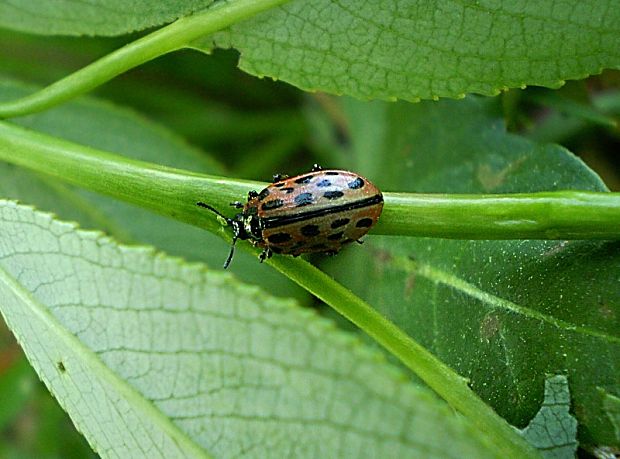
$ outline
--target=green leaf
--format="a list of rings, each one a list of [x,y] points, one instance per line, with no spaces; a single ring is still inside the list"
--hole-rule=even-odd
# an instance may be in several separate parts
[[[616,395],[620,380],[617,363],[620,353],[620,246],[617,242],[468,241],[370,236],[362,249],[351,250],[330,261],[330,272],[471,382],[471,387],[513,425],[524,426],[535,414],[540,405],[545,374],[566,374],[571,382],[571,390],[580,426],[580,442],[591,444],[616,442],[610,423],[593,388],[604,387]],[[409,104],[362,103],[344,99],[341,109],[349,124],[350,149],[363,157],[384,158],[371,168],[360,170],[385,190],[387,186],[403,191],[493,193],[571,189],[605,191],[603,183],[578,159],[561,147],[537,144],[505,132],[496,101],[472,98],[456,102]]]
[[[574,458],[577,447],[576,437],[577,433],[577,420],[569,414],[570,404],[570,393],[567,378],[561,374],[545,379],[544,399],[541,408],[525,429],[522,430],[522,434],[530,443],[540,450],[545,458]]]
[[[215,268],[221,267],[229,251],[229,245],[216,236],[201,229],[153,213],[139,207],[110,198],[67,186],[56,181],[0,162],[0,192],[2,196],[17,199],[55,213],[65,219],[78,221],[83,227],[104,230],[124,242],[139,242],[152,245],[171,254],[206,263]],[[225,171],[221,164],[163,128],[128,110],[101,101],[87,100],[65,105],[49,111],[15,120],[20,125],[85,145],[119,153],[128,157],[198,172],[221,174]],[[307,298],[305,293],[286,278],[269,268],[259,264],[254,256],[240,253],[230,269],[247,282],[261,285],[280,295]],[[28,92],[32,92],[32,88],[14,82],[0,81],[0,99],[14,99]]]
[[[84,231],[32,209],[6,201],[0,201],[0,297],[2,313],[37,372],[97,452],[105,456],[202,457],[209,453],[218,456],[292,456],[417,457],[497,457],[480,438],[482,434],[424,389],[411,385],[406,375],[384,361],[380,354],[290,300],[276,299],[252,287],[242,285],[227,273],[206,271],[202,265],[189,265],[146,248],[121,246],[99,233]]]
[[[120,35],[168,23],[180,17],[203,9],[212,4],[214,0],[159,0],[156,5],[147,0],[97,0],[85,2],[77,2],[70,0],[57,0],[53,2],[42,0],[36,0],[25,2],[16,2],[9,0],[0,0],[0,27],[38,34],[53,35]]]
[[[318,90],[368,99],[428,99],[442,97],[461,97],[467,93],[496,94],[503,89],[530,85],[558,87],[567,79],[576,79],[620,66],[620,11],[613,0],[550,2],[508,5],[497,0],[459,3],[441,1],[399,0],[388,2],[360,2],[356,0],[320,0],[311,2],[295,0],[244,22],[239,15],[229,30],[182,45],[210,52],[214,45],[239,49],[241,54],[240,67],[251,74],[283,80],[308,91]],[[13,2],[0,2],[0,26],[39,33],[106,35],[131,32],[163,23],[207,7],[211,1],[160,2],[155,10],[149,2],[134,0],[128,4],[124,2],[30,2],[17,8]],[[166,48],[166,38],[152,56],[172,50],[177,45]],[[242,5],[239,10],[251,9],[260,3]],[[115,70],[104,78],[119,74]]]
[[[567,80],[598,73],[604,68],[618,68],[620,64],[620,10],[614,0],[516,3],[489,0],[481,2],[458,2],[403,0],[387,2],[348,0],[322,0],[310,2],[297,0],[231,28],[215,37],[216,45],[234,47],[241,52],[240,67],[253,75],[268,76],[288,82],[305,90],[351,95],[363,99],[386,99],[399,98],[411,101],[441,97],[461,97],[467,93],[493,95],[506,88],[534,85],[557,87]],[[205,36],[205,50],[210,49],[214,39]]]

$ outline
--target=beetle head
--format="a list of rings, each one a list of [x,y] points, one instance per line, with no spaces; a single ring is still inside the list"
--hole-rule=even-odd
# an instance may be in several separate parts
[[[206,208],[225,220],[228,226],[232,228],[233,236],[230,252],[223,266],[224,269],[227,269],[231,262],[234,254],[234,250],[237,239],[241,239],[244,240],[249,238],[245,228],[245,217],[243,213],[239,213],[233,218],[227,217],[211,206],[203,202],[197,202],[196,204],[200,207]]]

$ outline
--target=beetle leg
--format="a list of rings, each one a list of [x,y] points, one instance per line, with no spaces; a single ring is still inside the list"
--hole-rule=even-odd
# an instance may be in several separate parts
[[[261,263],[266,259],[271,258],[273,254],[272,250],[268,248],[265,248],[261,253],[259,256],[260,262]]]
[[[311,171],[312,172],[317,172],[323,170],[323,168],[319,165],[315,163],[312,168]]]
[[[285,179],[289,178],[289,175],[277,173],[273,175],[273,183],[281,181]]]
[[[359,239],[355,241],[357,242],[357,243],[361,245],[362,244],[364,243],[364,240]]]
[[[240,209],[244,207],[244,204],[239,201],[235,201],[230,203],[230,206],[232,206],[238,209]]]

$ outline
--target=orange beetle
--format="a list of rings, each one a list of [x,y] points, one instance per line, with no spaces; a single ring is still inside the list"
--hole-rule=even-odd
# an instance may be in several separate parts
[[[209,205],[198,201],[198,206],[208,209],[225,219],[233,232],[233,245],[223,268],[228,267],[232,259],[236,239],[249,240],[255,246],[263,248],[260,258],[261,262],[271,257],[273,253],[297,256],[303,253],[322,252],[335,255],[344,244],[360,240],[377,221],[383,209],[383,197],[381,191],[367,179],[355,173],[342,170],[324,170],[315,164],[311,172],[293,177],[274,175],[274,182],[259,193],[250,190],[247,203],[235,202],[230,204],[243,211],[230,219]]]

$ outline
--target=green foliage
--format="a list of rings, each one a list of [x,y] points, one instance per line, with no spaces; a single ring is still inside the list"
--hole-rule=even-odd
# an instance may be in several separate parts
[[[560,87],[565,79],[574,79],[601,72],[604,67],[618,67],[620,44],[620,11],[614,0],[518,2],[507,3],[500,0],[477,2],[461,2],[402,0],[385,2],[350,0],[323,0],[311,2],[293,1],[273,12],[235,26],[215,39],[217,45],[232,46],[241,52],[240,67],[253,75],[275,77],[307,90],[318,90],[370,99],[428,99],[440,97],[461,97],[468,93],[495,95],[501,90],[529,85]]]
[[[535,414],[540,403],[545,375],[568,371],[573,399],[587,420],[582,427],[612,437],[600,400],[590,388],[603,384],[612,384],[619,377],[613,356],[620,355],[617,319],[612,320],[602,304],[619,305],[620,293],[617,278],[620,268],[620,247],[617,242],[465,241],[411,238],[374,237],[369,248],[358,253],[347,252],[333,261],[332,274],[337,275],[355,265],[355,272],[340,279],[469,380],[473,388],[512,424],[523,425]],[[521,192],[558,189],[605,190],[604,185],[581,161],[559,146],[539,145],[504,131],[493,100],[470,100],[415,104],[366,104],[346,99],[342,109],[350,115],[351,149],[366,157],[385,157],[393,152],[401,153],[397,161],[385,161],[372,170],[378,184],[412,192]],[[532,353],[532,348],[546,351]]]
[[[20,3],[9,0],[0,0],[0,26],[30,33],[48,35],[118,35],[141,30],[166,23],[209,6],[214,0],[159,0],[155,6],[150,0],[105,0],[89,2],[76,2],[69,0],[52,1],[38,0]]]
[[[217,456],[235,456],[244,453],[259,457],[296,455],[323,456],[337,450],[344,456],[368,457],[425,455],[429,457],[496,457],[484,443],[479,432],[425,390],[413,387],[404,375],[383,361],[382,356],[289,300],[280,300],[240,283],[229,274],[192,266],[144,248],[120,246],[98,233],[82,231],[34,210],[5,201],[0,203],[1,260],[0,295],[3,299],[3,315],[38,373],[97,452],[109,456],[134,457],[150,450],[163,457],[204,457],[207,451]],[[430,440],[427,432],[435,432],[443,441]]]
[[[620,12],[613,1],[519,2],[509,4],[499,1],[461,3],[438,1],[401,0],[385,2],[349,0],[308,2],[295,0],[271,13],[235,27],[215,40],[216,45],[234,47],[242,52],[241,67],[254,75],[269,76],[290,82],[306,90],[320,90],[368,98],[401,98],[409,100],[461,96],[467,93],[497,94],[501,89],[529,85],[557,87],[566,79],[574,79],[600,72],[604,67],[617,66],[620,46]],[[158,25],[207,7],[212,1],[158,1],[156,9],[147,0],[78,3],[66,1],[50,3],[41,0],[18,6],[10,1],[0,1],[0,25],[35,33],[83,35],[111,35],[131,32]],[[205,50],[212,49],[213,37],[205,41]]]
[[[0,117],[21,116],[0,123],[0,185],[0,310],[34,369],[96,453],[104,457],[154,456],[536,457],[509,423],[525,431],[528,442],[555,457],[572,457],[577,442],[590,452],[620,449],[619,409],[620,385],[620,246],[617,241],[490,240],[485,225],[502,226],[516,239],[524,236],[510,228],[512,222],[544,228],[535,235],[601,237],[596,224],[618,227],[619,196],[606,191],[620,188],[618,167],[599,160],[606,150],[617,151],[620,77],[614,72],[558,90],[509,91],[501,98],[466,97],[461,101],[370,102],[313,93],[317,90],[365,99],[410,100],[488,94],[528,85],[555,87],[620,65],[620,11],[612,1],[507,2],[228,0],[206,10],[212,1],[118,2],[0,2],[0,27],[39,34],[83,36],[71,39],[30,37],[5,30],[0,32]],[[361,246],[349,247],[337,257],[310,257],[329,276],[303,260],[283,256],[259,265],[254,248],[241,241],[230,273],[220,271],[231,235],[211,214],[194,208],[201,199],[232,215],[228,205],[278,172],[295,174],[315,163],[362,172],[386,192],[383,219]],[[42,398],[29,370],[9,345],[0,349],[0,392],[15,394],[0,400],[1,457],[86,455],[83,441],[65,431],[54,401]],[[517,192],[538,203],[524,215],[509,204],[483,201],[477,196]],[[421,194],[442,192],[455,209],[444,221]],[[177,20],[139,39],[101,40],[82,37],[126,34]],[[182,48],[194,48],[214,54],[173,53],[108,84],[100,85],[146,61]],[[555,141],[594,156],[607,185],[585,163]],[[418,219],[423,233],[439,220],[439,235],[473,241],[410,236]],[[216,49],[229,47],[239,51],[239,66],[249,74],[286,81],[296,88],[235,72],[236,54]],[[538,190],[571,197],[569,207],[546,202]],[[25,82],[50,83],[82,66],[76,73],[39,92]],[[63,103],[96,87],[99,98]],[[362,335],[326,308],[326,304],[360,327]],[[25,421],[39,425],[29,439],[20,426]],[[580,231],[557,233],[561,218]],[[453,193],[472,193],[461,202]]]

